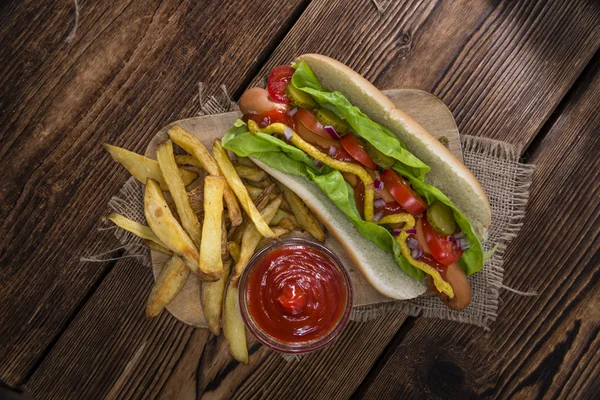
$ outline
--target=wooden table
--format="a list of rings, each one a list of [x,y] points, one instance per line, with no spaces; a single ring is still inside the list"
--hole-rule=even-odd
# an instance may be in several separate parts
[[[392,1],[344,0],[233,1],[79,0],[78,28],[68,41],[76,13],[70,1],[9,0],[0,4],[0,243],[0,380],[9,386],[21,388],[40,399],[145,398],[373,398],[597,398],[600,394],[600,259],[598,234],[600,229],[600,2],[593,0],[500,1],[496,0],[434,0]],[[292,363],[252,342],[249,366],[231,360],[224,339],[182,324],[166,313],[151,321],[144,320],[144,301],[152,282],[151,272],[134,258],[104,263],[80,263],[77,259],[103,237],[97,230],[108,201],[126,180],[126,173],[111,161],[100,145],[108,142],[142,152],[155,132],[170,121],[195,115],[199,111],[198,82],[204,82],[210,96],[224,83],[235,100],[250,85],[261,84],[270,68],[306,52],[320,52],[343,61],[382,88],[415,87],[434,93],[450,107],[462,133],[498,139],[520,146],[524,162],[537,164],[524,228],[507,251],[505,284],[518,290],[537,289],[538,297],[522,297],[503,290],[499,316],[489,332],[470,326],[391,313],[369,323],[351,323],[335,345]]]

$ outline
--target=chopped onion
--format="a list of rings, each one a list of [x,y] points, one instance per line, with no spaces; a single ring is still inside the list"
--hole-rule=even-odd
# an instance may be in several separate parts
[[[380,208],[385,206],[386,204],[384,200],[380,198],[377,199],[373,201],[375,202],[373,203],[376,208]]]
[[[407,229],[406,232],[408,234],[413,234],[411,235],[417,234],[417,230],[413,228],[414,229]]]
[[[470,247],[470,243],[468,239],[466,238],[462,238],[457,240],[457,244],[459,248],[464,251],[468,250]]]
[[[289,141],[293,136],[292,130],[290,128],[286,128],[284,131],[285,138]]]
[[[342,138],[332,126],[324,126],[324,128],[333,139],[338,140]]]
[[[336,147],[332,145],[329,148],[328,154],[330,157],[334,157],[336,155],[337,151]]]
[[[323,167],[324,163],[316,159],[313,159],[313,161],[316,167],[319,168]]]
[[[411,257],[414,259],[419,259],[423,254],[423,250],[419,248],[416,248],[411,250]]]
[[[381,220],[384,215],[384,213],[383,212],[380,212],[376,213],[373,217],[373,221],[377,222]]]
[[[393,229],[392,234],[394,236],[399,236],[402,231],[402,230],[398,228],[394,228],[396,229]]]
[[[384,184],[381,180],[377,179],[378,180],[375,180],[373,184],[375,189],[378,190],[382,190],[384,188]]]
[[[452,235],[452,237],[453,239],[458,240],[465,238],[466,236],[464,232],[459,232]]]
[[[413,250],[418,248],[418,240],[412,237],[408,237],[406,241],[408,248],[411,248],[409,249]]]
[[[290,116],[294,116],[298,110],[297,108],[294,108],[286,113],[288,114],[286,115]]]

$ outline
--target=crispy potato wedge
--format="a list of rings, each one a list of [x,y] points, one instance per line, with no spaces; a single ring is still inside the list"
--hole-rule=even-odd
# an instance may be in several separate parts
[[[246,227],[242,236],[240,257],[235,266],[234,272],[232,276],[232,281],[237,281],[253,255],[262,236],[254,224],[248,224]],[[261,215],[268,224],[272,219],[281,203],[281,197],[278,197],[266,206],[261,213]],[[272,238],[276,235],[274,233],[270,238]]]
[[[290,230],[283,228],[279,226],[275,226],[271,228],[276,236],[276,238],[261,238],[257,246],[256,245],[256,249],[260,249],[274,242],[279,238],[291,232]]]
[[[168,134],[171,140],[177,144],[186,151],[194,156],[208,173],[213,176],[220,176],[222,175],[215,160],[201,142],[181,128],[179,125],[175,125],[169,129]],[[241,223],[243,219],[237,199],[231,188],[227,185],[225,189],[224,196],[227,207],[228,213],[232,226],[237,226]]]
[[[237,361],[248,364],[248,352],[246,340],[246,334],[245,325],[241,313],[238,296],[238,288],[230,283],[227,288],[223,313],[223,332],[228,342],[231,354]]]
[[[223,307],[223,303],[225,291],[229,278],[231,267],[231,262],[229,261],[223,264],[223,273],[221,279],[215,282],[203,282],[201,292],[201,301],[204,312],[209,328],[214,335],[220,335],[221,321]]]
[[[165,264],[157,278],[146,303],[146,317],[151,318],[156,317],[175,297],[184,286],[189,276],[190,270],[179,256],[172,256]]]
[[[251,199],[256,203],[256,199],[261,195],[265,188],[260,188],[255,186],[249,185],[245,185],[247,189]],[[272,200],[277,197],[278,193],[276,193],[274,189],[270,194],[269,196],[269,200]]]
[[[164,246],[156,243],[150,240],[143,240],[147,247],[148,247],[152,250],[153,250],[166,254],[171,255],[174,253],[173,252]]]
[[[283,193],[285,199],[289,205],[300,227],[311,235],[320,242],[325,242],[325,233],[319,222],[305,204],[296,194],[286,187],[282,185],[278,185],[279,188]]]
[[[261,181],[250,181],[252,184],[253,185],[259,188],[265,188],[272,184],[273,183],[272,180],[267,178]]]
[[[280,208],[275,215],[271,222],[271,225],[275,225],[279,224],[280,221],[285,218],[290,220],[295,226],[299,226],[295,217],[295,216],[288,212],[281,209],[281,205]],[[282,204],[283,206],[283,201]]]
[[[152,230],[165,246],[171,250],[175,254],[181,257],[192,272],[199,274],[198,263],[199,255],[197,247],[174,217],[167,204],[157,182],[149,178],[146,184],[144,200],[144,211],[148,224]]]
[[[250,181],[256,182],[260,182],[268,178],[268,174],[261,169],[255,166],[253,167],[239,164],[234,166],[240,178],[246,179]]]
[[[204,198],[204,191],[203,186],[199,186],[187,192],[188,198],[189,198],[190,206],[198,219],[202,219],[204,214],[203,208]]]
[[[241,253],[240,245],[237,243],[232,241],[228,241],[226,245],[228,251],[230,255],[236,263],[237,263],[240,257],[240,251]]]
[[[194,211],[191,206],[189,197],[186,191],[184,182],[177,172],[178,170],[174,155],[172,142],[169,140],[159,145],[157,149],[156,154],[160,169],[167,185],[183,227],[195,244],[199,247],[202,237],[202,227]]]
[[[120,228],[132,233],[137,236],[143,239],[147,240],[164,247],[164,245],[162,242],[149,227],[143,224],[137,222],[117,213],[111,213],[106,219],[112,222]]]
[[[253,201],[258,211],[262,211],[264,207],[268,204],[270,198],[275,187],[275,185],[273,184],[268,187],[262,190],[261,194]],[[229,235],[229,239],[237,242],[241,241],[241,237],[249,222],[249,220],[245,219],[242,224],[235,228],[230,231]]]
[[[247,166],[252,167],[256,167],[256,165],[250,158],[246,157],[240,157],[238,156],[236,160],[238,164]]]
[[[205,176],[204,195],[204,223],[200,248],[199,268],[201,272],[216,279],[220,279],[223,273],[223,266],[221,254],[222,226],[222,218],[224,209],[223,202],[223,195],[226,182],[224,178],[219,176]]]
[[[186,165],[193,166],[198,168],[203,169],[202,165],[196,157],[189,155],[175,155],[175,160],[178,165]]]
[[[278,224],[278,226],[288,230],[291,231],[295,229],[295,225],[294,224],[291,220],[287,218],[283,218]]]
[[[108,144],[102,145],[111,155],[113,159],[125,167],[132,176],[145,185],[147,179],[152,179],[158,182],[162,190],[168,190],[168,186],[163,178],[158,162],[141,155],[119,147]],[[180,168],[178,170],[184,185],[188,185],[197,177],[197,173]]]
[[[213,149],[213,154],[218,165],[221,171],[240,202],[240,204],[246,213],[253,222],[257,229],[263,236],[272,237],[273,235],[268,225],[264,220],[250,197],[246,188],[242,182],[226,152],[221,145],[220,141],[216,139]]]

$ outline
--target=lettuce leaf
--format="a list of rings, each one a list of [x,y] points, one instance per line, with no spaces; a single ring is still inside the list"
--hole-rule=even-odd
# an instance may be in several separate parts
[[[312,159],[302,151],[277,138],[261,133],[251,134],[243,121],[238,120],[222,139],[223,147],[234,152],[239,156],[251,156],[280,171],[302,176],[319,187],[349,219],[363,237],[368,238],[384,251],[394,254],[396,261],[404,272],[408,275],[419,280],[425,278],[425,273],[409,264],[407,260],[401,255],[400,246],[388,230],[382,226],[362,220],[356,206],[353,190],[344,179],[340,172],[326,166],[322,168],[316,168]]]
[[[338,116],[345,119],[351,127],[353,132],[371,144],[385,154],[397,160],[401,167],[409,171],[411,175],[423,180],[424,176],[430,170],[428,166],[406,149],[406,145],[389,129],[371,120],[356,107],[351,104],[346,97],[339,92],[329,92],[322,86],[313,72],[305,62],[301,61],[295,65],[296,71],[293,76],[291,83],[297,88],[313,96],[319,105],[333,112]]]

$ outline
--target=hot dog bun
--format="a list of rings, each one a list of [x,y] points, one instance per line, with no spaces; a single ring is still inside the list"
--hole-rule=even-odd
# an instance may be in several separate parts
[[[297,57],[296,61],[305,61],[325,88],[330,91],[338,91],[374,121],[391,129],[407,146],[414,155],[431,167],[431,171],[425,177],[426,182],[440,189],[469,220],[480,237],[484,239],[491,220],[491,212],[488,199],[476,178],[472,174],[450,151],[413,119],[400,109],[370,82],[345,65],[329,57],[317,54],[307,54]]]

